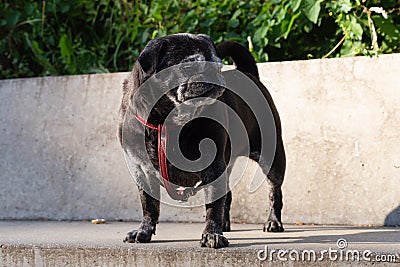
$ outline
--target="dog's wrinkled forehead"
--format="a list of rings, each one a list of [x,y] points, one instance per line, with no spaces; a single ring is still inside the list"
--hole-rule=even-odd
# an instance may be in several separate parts
[[[169,41],[164,53],[160,55],[158,68],[163,69],[170,66],[182,63],[198,61],[211,61],[218,62],[220,61],[216,54],[215,48],[213,43],[209,37],[205,35],[181,34],[177,34],[175,35],[169,36]]]
[[[203,34],[194,35],[196,34],[185,34],[175,34],[151,40],[142,52],[138,60],[144,72],[149,74],[158,72],[169,67],[182,63],[196,61],[208,61],[221,63],[221,60],[217,56],[215,46],[210,37]]]

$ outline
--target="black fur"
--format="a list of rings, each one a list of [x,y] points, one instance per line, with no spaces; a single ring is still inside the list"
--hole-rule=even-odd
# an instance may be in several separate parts
[[[149,123],[157,125],[163,122],[176,103],[180,103],[188,99],[207,93],[230,106],[240,117],[244,123],[249,136],[251,153],[247,156],[258,162],[271,183],[272,187],[270,196],[271,202],[270,214],[263,230],[274,232],[283,231],[281,220],[282,198],[281,186],[283,181],[286,165],[283,144],[281,137],[281,126],[279,116],[271,97],[264,85],[260,82],[255,61],[248,50],[239,44],[231,42],[221,44],[216,47],[207,35],[198,35],[178,34],[152,40],[145,48],[135,64],[132,72],[123,84],[123,97],[120,109],[119,139],[125,151],[134,153],[136,165],[135,174],[137,180],[148,180],[157,175],[156,171],[151,168],[152,164],[159,171],[157,149],[157,131],[147,128],[143,129],[134,117],[129,117],[127,110],[132,108],[129,104],[134,93],[148,78],[159,71],[182,62],[192,55],[201,55],[202,59],[193,59],[211,61],[219,60],[217,56],[224,57],[232,57],[238,69],[244,73],[259,87],[269,104],[275,120],[277,141],[275,157],[271,168],[264,166],[260,156],[261,137],[257,122],[250,108],[235,94],[211,84],[200,85],[196,84],[189,85],[184,94],[179,96],[175,90],[168,92],[153,108],[148,119]],[[192,121],[184,127],[179,140],[183,155],[192,160],[199,157],[198,145],[201,140],[208,138],[212,139],[217,147],[217,154],[215,159],[209,167],[197,173],[191,173],[180,170],[169,164],[170,177],[173,183],[183,186],[194,186],[199,180],[204,184],[212,182],[222,173],[229,164],[227,157],[230,151],[230,142],[226,132],[218,123],[205,119],[200,118]],[[230,193],[206,205],[206,224],[200,242],[202,246],[217,248],[228,246],[229,242],[223,235],[223,231],[230,231],[230,221],[229,216],[232,197]],[[143,218],[139,229],[129,233],[123,241],[130,242],[149,242],[156,229],[160,211],[160,201],[153,197],[159,195],[160,184],[152,184],[151,188],[147,188],[139,182],[138,184],[143,211]],[[135,142],[124,143],[122,138],[123,121],[135,126],[124,139],[140,140],[145,134],[146,151],[140,151],[135,148]],[[209,187],[205,192],[206,197],[216,193],[217,188]],[[146,104],[135,106],[135,112],[139,112]],[[150,163],[146,158],[145,152],[149,155]],[[151,191],[153,196],[146,193],[147,190]],[[227,188],[228,181],[223,180]],[[239,152],[235,157],[243,155]]]
[[[229,57],[231,57],[238,70],[243,72],[254,76],[259,80],[259,75],[255,60],[250,52],[239,43],[230,41],[225,42],[221,43],[217,46],[217,50],[218,56],[222,59]]]

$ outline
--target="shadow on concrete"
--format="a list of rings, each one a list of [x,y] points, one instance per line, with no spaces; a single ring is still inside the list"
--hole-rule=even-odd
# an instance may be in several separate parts
[[[384,233],[381,231],[365,232],[360,233],[348,234],[339,234],[335,235],[331,234],[327,235],[307,236],[285,237],[280,236],[275,238],[272,234],[267,237],[255,238],[229,238],[229,241],[238,241],[241,243],[239,244],[235,244],[232,242],[232,247],[248,247],[256,245],[262,245],[266,244],[273,245],[304,244],[335,244],[338,239],[344,239],[350,244],[356,244],[360,245],[365,244],[365,245],[372,244],[385,244],[400,245],[400,229],[396,228],[391,228],[394,230],[389,230],[390,234],[386,231],[386,234],[382,235]]]
[[[256,231],[262,229],[262,227],[258,228],[254,228],[246,229],[233,229],[229,232],[243,232]]]
[[[335,249],[336,242],[340,239],[344,239],[349,243],[349,248],[358,247],[369,247],[379,249],[386,246],[397,248],[400,246],[400,228],[394,227],[359,227],[341,226],[337,227],[333,226],[312,226],[296,229],[288,229],[283,234],[277,233],[264,233],[260,236],[255,237],[251,236],[241,237],[227,236],[230,243],[229,247],[236,248],[252,248],[264,245],[291,247],[304,247],[302,248],[313,247],[319,244],[327,247],[332,245]],[[152,240],[152,244],[166,244],[180,247],[184,242],[188,247],[199,243],[199,238],[177,239]],[[261,229],[246,229],[244,230],[236,230],[232,232],[249,232],[256,231],[262,234]],[[360,230],[359,232],[353,233],[346,233],[345,230]],[[320,235],[307,235],[311,232],[320,231]],[[336,233],[332,234],[328,232],[338,230],[343,230],[343,233]],[[288,233],[301,233],[305,233],[285,236]]]
[[[384,226],[400,226],[400,204],[399,206],[389,213],[386,217],[384,221]]]

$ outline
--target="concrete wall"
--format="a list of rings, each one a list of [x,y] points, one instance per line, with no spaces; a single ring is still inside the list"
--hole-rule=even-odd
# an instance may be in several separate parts
[[[287,223],[298,222],[332,224],[400,224],[400,81],[400,53],[372,58],[363,57],[259,64],[261,77],[273,96],[281,115],[288,161],[286,179],[283,186],[284,200],[283,221]],[[0,219],[87,219],[97,217],[140,220],[141,210],[136,187],[131,180],[123,159],[123,154],[115,137],[117,112],[121,96],[121,84],[127,73],[7,80],[0,81]],[[248,193],[249,179],[244,179],[234,190],[233,211],[232,218],[238,222],[264,222],[268,203],[267,183],[254,194]],[[204,221],[204,208],[180,208],[162,205],[161,220],[178,221]],[[254,163],[247,170],[248,174],[258,171]],[[243,160],[236,165],[237,170],[242,168]]]

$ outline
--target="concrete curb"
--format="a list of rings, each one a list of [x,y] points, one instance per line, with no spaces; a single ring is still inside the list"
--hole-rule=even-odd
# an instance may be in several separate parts
[[[400,263],[400,228],[325,226],[287,225],[285,233],[262,233],[260,225],[245,224],[233,225],[233,232],[223,233],[230,241],[230,247],[217,250],[199,247],[199,239],[201,231],[204,225],[196,223],[190,224],[160,223],[156,234],[150,244],[128,244],[122,243],[122,238],[125,232],[137,227],[139,223],[123,222],[111,222],[104,225],[94,225],[89,222],[46,222],[2,221],[0,225],[0,267],[23,266],[259,266],[337,266],[385,266],[392,264]],[[347,242],[343,249],[339,249],[337,243],[340,238]],[[356,250],[361,255],[360,260],[352,257]],[[385,256],[385,262],[377,261],[377,255]],[[371,251],[367,259],[362,256],[365,251]],[[333,251],[330,257],[324,250],[329,250]],[[289,252],[293,256],[294,260],[289,257]],[[295,251],[299,254],[297,260]],[[315,252],[315,258],[310,252]]]

